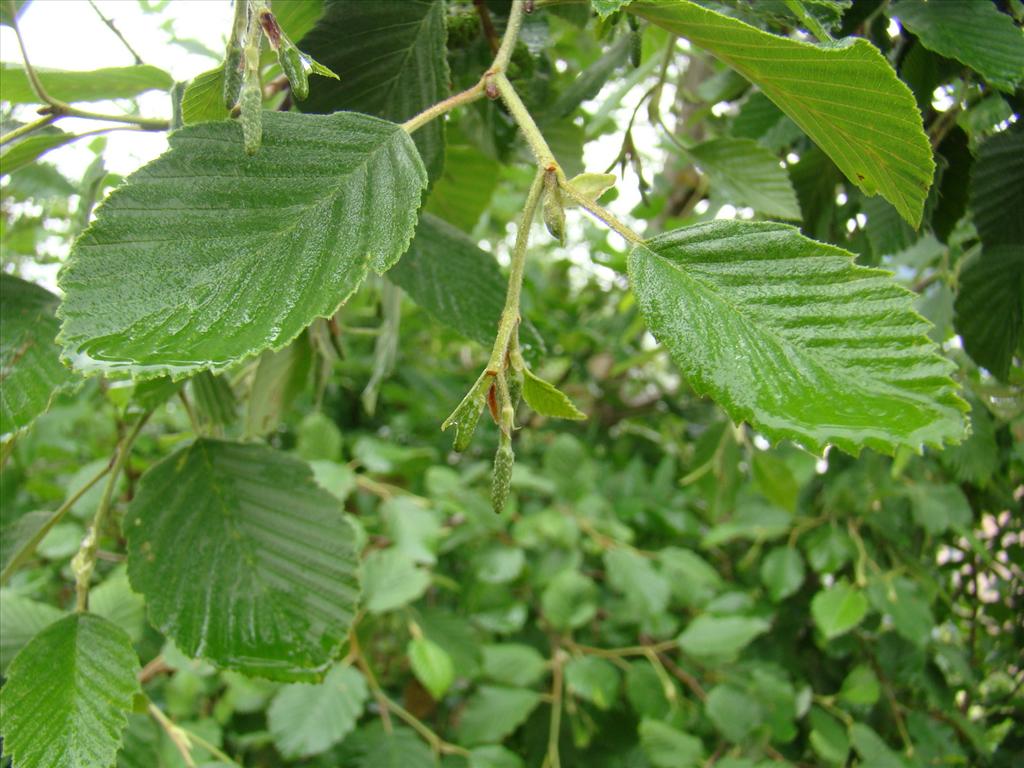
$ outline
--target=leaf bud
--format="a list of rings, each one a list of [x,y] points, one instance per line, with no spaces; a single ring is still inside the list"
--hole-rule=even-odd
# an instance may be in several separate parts
[[[292,94],[299,100],[304,100],[309,95],[309,82],[302,54],[296,46],[285,37],[284,43],[277,52],[280,65],[289,82]]]
[[[493,470],[491,496],[492,506],[496,514],[502,514],[506,506],[510,494],[512,470],[514,462],[514,454],[511,445],[507,438],[503,438],[495,455]]]
[[[237,44],[229,44],[223,66],[223,95],[225,106],[229,110],[233,108],[238,100],[243,80],[242,59],[242,48]]]
[[[554,172],[550,171],[545,175],[544,184],[545,188],[542,205],[542,212],[545,225],[550,234],[563,246],[565,245],[565,214],[557,179]]]

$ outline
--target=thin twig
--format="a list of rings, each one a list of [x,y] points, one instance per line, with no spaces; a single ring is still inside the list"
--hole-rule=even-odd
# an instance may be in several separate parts
[[[117,37],[133,57],[136,65],[141,65],[144,63],[141,57],[137,52],[130,44],[117,27],[112,19],[107,18],[100,10],[92,0],[88,0],[90,5],[103,22]]]

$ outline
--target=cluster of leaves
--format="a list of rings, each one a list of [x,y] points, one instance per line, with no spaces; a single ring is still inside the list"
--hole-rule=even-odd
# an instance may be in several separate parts
[[[480,367],[504,312],[504,279],[490,251],[502,253],[539,150],[512,104],[480,98],[409,133],[400,124],[459,90],[479,86],[520,3],[424,0],[273,3],[282,33],[339,80],[316,79],[296,112],[277,57],[265,51],[259,151],[250,156],[223,100],[225,68],[216,66],[176,92],[181,122],[166,154],[117,185],[98,159],[78,183],[37,158],[82,136],[13,124],[3,160],[3,465],[0,616],[4,753],[22,766],[529,766],[1010,765],[1021,759],[1024,564],[1022,374],[1024,135],[1019,126],[1024,59],[1019,3],[886,1],[534,3],[508,60],[508,80],[565,175],[581,173],[587,141],[621,141],[619,195],[636,178],[643,199],[631,214],[655,235],[622,251],[607,233],[567,210],[568,248],[532,248],[520,307],[524,397],[505,514],[493,514],[490,450],[505,429],[486,422],[459,455],[436,427]],[[53,115],[82,115],[81,102],[128,98],[171,84],[164,73],[143,65],[85,73],[37,72]],[[14,275],[53,261],[80,231],[60,279],[62,298]],[[3,98],[14,108],[41,99],[25,68],[5,66]],[[561,186],[564,199],[609,220],[604,208],[574,180]],[[638,116],[644,106],[659,153],[643,152]],[[616,122],[624,95],[645,93],[628,124]],[[1,20],[10,24],[26,4],[6,2]],[[741,216],[715,220],[723,203]]]

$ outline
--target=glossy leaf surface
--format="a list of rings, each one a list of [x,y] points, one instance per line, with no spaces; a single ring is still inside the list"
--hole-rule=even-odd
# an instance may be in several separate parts
[[[882,194],[914,227],[920,222],[934,167],[931,151],[912,93],[899,79],[880,51],[864,39],[848,39],[827,45],[809,43],[770,34],[686,0],[636,0],[627,9],[706,50],[754,83],[836,163],[843,173],[867,195]]]
[[[866,445],[889,453],[902,444],[917,449],[923,444],[937,445],[963,437],[963,405],[948,374],[951,367],[925,335],[929,325],[911,310],[911,294],[896,284],[888,273],[856,266],[848,252],[804,238],[797,230],[782,224],[720,221],[666,233],[635,247],[628,258],[631,282],[648,325],[698,391],[713,396],[736,421],[747,421],[773,439],[790,438],[817,449],[830,442],[851,453]]]
[[[373,268],[379,274],[390,268],[409,245],[426,176],[414,145],[400,126],[353,112],[324,116],[265,112],[261,150],[251,158],[243,151],[241,127],[233,122],[203,123],[178,130],[170,138],[171,150],[130,176],[104,203],[96,220],[77,242],[59,280],[66,295],[60,311],[65,356],[82,372],[149,378],[168,373],[179,377],[204,369],[217,370],[269,348],[281,348],[317,317],[331,316]]]
[[[139,667],[136,654],[127,635],[109,621],[90,614],[72,614],[50,625],[23,648],[7,670],[7,679],[0,693],[0,707],[4,752],[18,768],[81,768],[85,766],[108,766],[113,764],[134,695],[140,690],[136,677]]]
[[[313,29],[298,42],[299,48],[339,75],[339,80],[320,80],[312,88],[308,99],[298,103],[304,112],[321,113],[350,110],[398,122],[406,120],[444,98],[448,90],[448,69],[446,57],[445,5],[438,0],[362,0],[358,2],[336,2],[329,4]],[[435,120],[418,130],[413,136],[431,178],[439,176],[444,162],[444,121]]]
[[[45,412],[56,394],[75,385],[77,379],[59,360],[59,348],[54,342],[59,325],[54,313],[59,299],[43,288],[2,272],[0,276],[0,398],[0,434],[4,439],[31,424],[37,416]]]
[[[128,540],[129,574],[133,588],[146,597],[151,623],[174,640],[183,653],[251,674],[286,680],[318,679],[348,632],[359,593],[354,532],[336,499],[316,484],[307,464],[262,445],[200,439],[153,466],[142,478],[137,493],[126,514],[124,528]]]

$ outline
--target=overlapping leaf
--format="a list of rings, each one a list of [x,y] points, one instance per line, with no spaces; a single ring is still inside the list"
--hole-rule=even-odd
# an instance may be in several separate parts
[[[975,70],[997,88],[1009,92],[1024,78],[1024,32],[1014,22],[1013,17],[999,11],[994,3],[974,0],[945,0],[925,2],[921,0],[901,0],[888,8],[888,14],[899,19],[900,23],[916,35],[925,47],[943,56],[956,59]]]
[[[261,445],[199,440],[154,465],[144,476],[124,521],[129,553],[129,574],[133,588],[146,597],[151,623],[174,640],[183,652],[252,674],[287,680],[316,679],[326,668],[336,647],[345,639],[359,594],[354,532],[334,497],[317,485],[307,464]]]
[[[801,219],[800,209],[792,183],[775,155],[755,141],[749,139],[717,138],[692,147],[686,151],[711,179],[713,192],[720,192],[723,200],[738,206],[752,206],[757,212],[770,216],[794,220]]]
[[[913,226],[919,225],[934,169],[930,146],[911,91],[901,82],[880,52],[864,39],[848,39],[835,44],[817,45],[770,34],[686,0],[636,0],[625,8],[705,49],[753,82],[833,159],[846,176],[868,195],[881,194],[892,203]]]
[[[171,135],[171,150],[133,175],[106,200],[95,222],[78,241],[59,279],[66,295],[60,310],[65,357],[84,372],[145,378],[166,374],[182,376],[204,369],[219,370],[263,350],[283,347],[316,317],[330,316],[363,280],[369,268],[381,273],[393,265],[411,240],[426,175],[414,145],[400,126],[354,112],[323,116],[266,112],[263,117],[263,141],[259,153],[250,158],[243,150],[240,125],[228,121],[187,126]]]
[[[104,68],[91,71],[73,71],[37,70],[40,81],[50,97],[68,102],[88,102],[133,97],[150,90],[168,90],[173,84],[173,79],[167,72],[150,65],[132,65],[134,66]],[[0,65],[1,99],[16,104],[33,104],[42,103],[31,86],[21,64],[5,63]]]
[[[5,273],[0,273],[0,404],[0,434],[4,439],[31,424],[35,418],[47,410],[53,397],[59,392],[75,385],[75,376],[59,362],[59,348],[54,342],[59,323],[54,315],[58,299],[43,288]]]
[[[466,234],[433,215],[424,214],[409,250],[388,273],[388,278],[405,290],[413,300],[439,321],[456,330],[464,336],[485,345],[492,343],[504,302],[505,284],[494,258],[480,249]]]
[[[866,446],[890,453],[900,444],[914,448],[959,440],[964,432],[962,404],[949,377],[950,365],[926,336],[928,324],[911,310],[912,294],[896,284],[888,273],[856,266],[846,251],[803,238],[794,227],[771,223],[720,221],[663,234],[635,247],[629,257],[629,275],[647,323],[697,390],[713,396],[736,421],[747,421],[772,438],[790,438],[816,448],[832,442],[850,453]]]
[[[365,680],[356,669],[338,666],[332,669],[321,683],[314,685],[298,683],[285,686],[277,692],[267,711],[268,728],[279,751],[289,760],[321,753],[340,741],[353,730],[362,712],[369,693]]]
[[[80,768],[84,766],[108,766],[113,764],[134,695],[140,690],[137,680],[138,660],[127,634],[108,621],[94,615],[75,613],[49,626],[24,647],[7,670],[7,680],[0,694],[0,707],[4,752],[18,768]]]
[[[336,2],[329,4],[315,26],[298,44],[299,48],[338,74],[340,79],[318,82],[306,100],[298,103],[303,112],[319,113],[351,110],[395,121],[406,120],[444,98],[448,91],[448,71],[446,54],[445,5],[438,0],[361,0],[357,2]],[[436,120],[417,130],[414,139],[432,179],[439,175],[444,164],[444,122]]]

